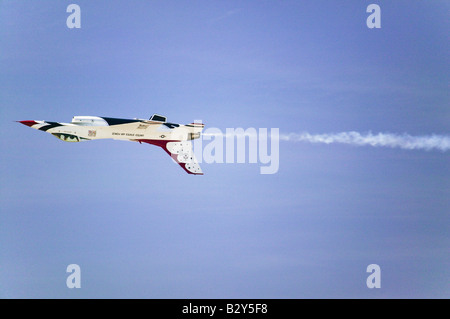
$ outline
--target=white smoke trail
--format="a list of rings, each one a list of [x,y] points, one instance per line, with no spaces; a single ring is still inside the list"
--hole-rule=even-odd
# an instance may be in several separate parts
[[[410,150],[439,150],[444,152],[450,150],[450,136],[446,135],[437,135],[413,136],[406,134],[398,135],[400,134],[384,133],[372,134],[371,132],[364,134],[353,131],[345,132],[330,134],[311,134],[306,132],[300,133],[280,134],[280,140],[299,142],[322,143],[328,144],[335,143],[339,143],[360,146],[369,145],[375,147],[383,147],[398,148]]]
[[[445,152],[450,150],[450,135],[437,135],[437,134],[418,136],[414,136],[407,134],[381,133],[373,134],[370,132],[364,134],[354,131],[347,132],[318,134],[311,134],[307,132],[297,133],[279,134],[279,140],[284,141],[298,142],[321,143],[327,144],[338,143],[359,146],[365,146],[399,148],[409,150],[438,150]],[[217,137],[227,138],[252,136],[259,138],[256,128],[253,132],[248,131],[244,134],[228,133],[223,132],[219,129],[213,129],[209,131],[207,130],[201,135],[208,138]]]

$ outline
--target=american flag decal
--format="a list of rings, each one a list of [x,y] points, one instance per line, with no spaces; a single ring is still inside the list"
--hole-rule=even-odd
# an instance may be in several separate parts
[[[88,136],[91,137],[95,137],[96,135],[96,130],[88,130]]]

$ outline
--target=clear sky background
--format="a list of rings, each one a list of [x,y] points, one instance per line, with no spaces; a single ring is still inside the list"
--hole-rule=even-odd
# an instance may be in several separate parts
[[[208,128],[279,128],[281,133],[324,133],[345,131],[407,133],[412,135],[449,134],[449,1],[88,1],[1,1],[0,6],[0,161],[0,298],[446,298],[450,297],[449,219],[450,205],[450,152],[300,143],[280,141],[280,170],[274,175],[259,175],[259,164],[202,164],[204,176],[187,175],[159,148],[144,144],[106,140],[66,144],[45,133],[20,125],[16,120],[41,120],[69,122],[74,114],[129,118],[148,118],[154,113],[165,115],[171,122],[186,123],[201,119]],[[81,268],[81,289],[66,288],[66,266],[77,263]],[[366,8],[371,2],[381,5],[381,29],[368,29]],[[71,2],[81,6],[81,29],[67,29],[67,7]],[[367,265],[378,264],[381,268],[381,289],[367,289]]]

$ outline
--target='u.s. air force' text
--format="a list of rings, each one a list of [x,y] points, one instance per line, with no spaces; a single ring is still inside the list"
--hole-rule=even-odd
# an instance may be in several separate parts
[[[144,137],[144,135],[142,134],[126,133],[121,133],[113,132],[112,135],[115,136],[124,136],[139,137]]]

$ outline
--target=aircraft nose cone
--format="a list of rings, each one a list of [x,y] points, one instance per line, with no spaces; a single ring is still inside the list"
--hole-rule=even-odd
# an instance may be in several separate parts
[[[36,124],[38,124],[38,123],[32,120],[27,120],[23,121],[18,121],[16,122],[20,122],[20,123],[30,127]]]

